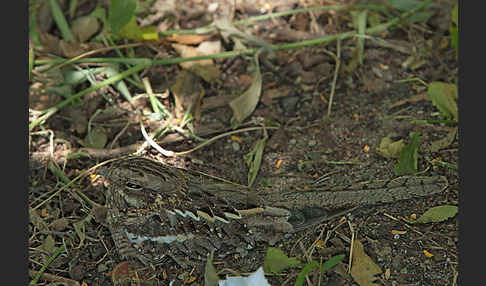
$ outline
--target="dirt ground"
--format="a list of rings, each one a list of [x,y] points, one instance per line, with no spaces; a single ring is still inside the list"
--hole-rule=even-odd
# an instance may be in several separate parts
[[[277,245],[290,257],[297,256],[303,261],[324,261],[337,254],[346,254],[344,260],[331,270],[323,274],[321,283],[315,273],[309,275],[308,285],[356,285],[347,271],[352,232],[364,246],[364,250],[382,271],[377,280],[378,285],[456,285],[458,262],[458,217],[435,223],[411,225],[402,220],[414,214],[419,216],[432,207],[442,205],[458,205],[458,172],[432,163],[438,160],[458,165],[458,142],[456,134],[446,146],[436,149],[433,143],[455,132],[455,125],[420,123],[412,121],[442,119],[437,109],[425,95],[427,89],[418,81],[400,81],[405,79],[419,78],[426,82],[439,81],[450,82],[457,78],[457,63],[454,50],[443,42],[449,37],[444,22],[454,2],[434,1],[433,16],[426,22],[392,29],[381,35],[394,47],[387,47],[371,40],[365,42],[363,64],[350,72],[340,72],[333,88],[335,61],[327,51],[337,54],[337,42],[277,52],[271,67],[262,64],[262,97],[254,113],[239,128],[263,125],[269,127],[261,167],[253,188],[288,188],[292,186],[304,186],[325,175],[330,186],[376,179],[395,178],[394,169],[397,160],[384,158],[376,150],[384,136],[409,142],[410,132],[418,132],[421,137],[417,167],[425,175],[444,175],[449,181],[448,189],[438,195],[357,209],[347,216],[283,238]],[[111,273],[115,267],[123,267],[107,228],[97,220],[93,208],[82,199],[83,195],[99,205],[104,205],[104,187],[100,178],[87,176],[76,182],[73,188],[57,192],[63,184],[47,165],[51,146],[53,158],[70,180],[99,162],[134,151],[145,141],[140,131],[140,118],[132,112],[151,110],[148,97],[137,98],[133,107],[113,88],[105,88],[100,92],[86,95],[81,102],[66,107],[30,133],[30,181],[29,268],[32,272],[39,271],[56,250],[67,247],[48,267],[39,285],[62,282],[68,285],[113,285]],[[252,79],[248,58],[240,57],[215,60],[215,64],[221,71],[220,81],[210,83],[192,78],[189,89],[204,90],[199,119],[193,125],[194,134],[207,139],[231,130],[230,124],[232,112],[227,103],[248,88]],[[248,168],[243,158],[265,134],[258,129],[227,136],[188,154],[167,158],[151,147],[146,147],[143,155],[172,165],[205,172],[243,185],[247,184]],[[313,16],[324,35],[347,31],[351,28],[349,12],[301,14],[280,19],[295,33],[289,35],[289,41],[295,41],[294,37],[312,37]],[[183,269],[170,260],[153,268],[144,267],[134,268],[139,276],[150,277],[148,284],[159,280],[159,285],[204,285],[204,259],[195,269]],[[213,261],[220,275],[248,274],[263,265],[267,245],[260,245],[243,257],[229,257]],[[145,74],[150,80],[155,93],[163,93],[174,86],[183,70],[179,65],[152,66]],[[102,150],[82,149],[87,132],[87,122],[97,110],[110,110],[114,112],[101,114],[91,121],[93,127],[102,126],[107,134],[107,144]],[[157,140],[167,150],[186,151],[201,143],[194,137],[173,131]],[[137,57],[176,56],[167,43],[136,47]],[[270,285],[293,285],[301,268],[291,268],[278,275],[266,275]],[[341,63],[344,70],[351,61],[356,40],[347,39],[340,42]],[[299,1],[269,1],[272,7],[253,5],[276,11],[302,7]],[[424,50],[422,64],[415,69],[404,68],[403,64],[415,51]],[[31,109],[42,110],[46,100],[57,101],[48,95],[30,94]],[[275,39],[268,30],[254,28],[254,35],[274,44],[284,41],[278,32]],[[185,13],[177,15],[181,29],[204,24],[203,17],[184,22]],[[256,15],[257,11],[248,7],[235,10],[235,20]],[[143,122],[147,131],[151,132],[167,122],[144,118]],[[176,115],[172,95],[162,100],[169,111]],[[90,156],[77,156],[66,161],[67,155],[85,150]],[[330,116],[327,109],[333,92],[333,102]],[[133,88],[134,95],[144,92]]]

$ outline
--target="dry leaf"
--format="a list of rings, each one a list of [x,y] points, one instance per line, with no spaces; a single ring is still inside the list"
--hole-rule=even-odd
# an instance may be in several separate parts
[[[211,36],[205,35],[199,35],[195,34],[183,35],[174,34],[169,37],[166,38],[167,40],[181,44],[185,45],[198,44],[204,41],[210,37]]]
[[[193,72],[202,78],[207,82],[212,82],[220,77],[220,72],[219,68],[215,66],[212,59],[208,59],[204,60],[194,61],[180,63],[181,67],[188,70]],[[218,41],[208,41],[200,44],[197,48],[185,45],[173,44],[172,46],[180,55],[183,58],[202,56],[205,56],[221,52],[221,43]]]
[[[177,44],[172,44],[172,46],[177,53],[183,58],[202,56],[204,55],[194,47],[185,45]],[[187,69],[196,64],[205,65],[213,64],[212,60],[210,59],[206,59],[208,60],[204,60],[187,62],[180,63],[180,66],[186,69]]]
[[[388,280],[391,276],[391,272],[390,268],[387,268],[385,271],[385,279]]]
[[[393,230],[390,232],[394,235],[398,234],[399,235],[403,235],[407,233],[407,231]]]
[[[441,149],[446,148],[451,145],[454,141],[455,140],[458,128],[457,127],[453,127],[450,132],[444,137],[431,143],[430,147],[430,151],[432,152],[436,152],[440,150]]]
[[[261,93],[262,85],[262,79],[259,66],[258,57],[258,52],[254,59],[254,65],[256,69],[254,75],[254,80],[250,87],[240,96],[232,100],[229,104],[233,112],[233,116],[231,120],[231,124],[233,128],[235,128],[254,111],[259,101]]]
[[[377,279],[375,276],[382,273],[382,271],[379,266],[375,264],[372,260],[364,251],[363,246],[361,242],[355,239],[353,247],[353,254],[351,271],[351,275],[355,281],[357,283],[361,286],[377,286],[379,285],[373,282]]]

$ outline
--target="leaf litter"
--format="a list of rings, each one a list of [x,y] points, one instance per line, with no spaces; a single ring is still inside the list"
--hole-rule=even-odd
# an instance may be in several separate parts
[[[409,166],[411,161],[412,165],[411,163],[412,167],[414,164],[414,157],[412,152],[412,156],[409,155],[407,156],[413,158],[410,160],[408,160]],[[79,235],[81,233],[85,232],[84,231],[81,227],[78,227],[78,231],[81,232],[77,234]],[[261,152],[263,152],[264,142],[261,147]],[[362,59],[361,55],[363,54],[359,53],[359,59]],[[251,176],[249,175],[248,177],[250,178]],[[260,165],[260,162],[257,164]],[[259,139],[262,140],[264,139]],[[413,149],[412,147],[411,149]],[[258,64],[257,65],[258,67]],[[261,87],[260,88],[261,90]],[[416,161],[415,162],[416,164]]]

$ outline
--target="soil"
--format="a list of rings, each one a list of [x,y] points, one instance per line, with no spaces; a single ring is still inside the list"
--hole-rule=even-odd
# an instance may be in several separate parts
[[[421,142],[418,153],[418,169],[424,176],[441,175],[447,177],[450,186],[440,194],[388,204],[360,208],[347,215],[292,235],[287,235],[274,246],[281,248],[290,258],[295,256],[304,261],[325,261],[337,254],[344,254],[345,258],[332,269],[320,276],[312,271],[306,285],[357,285],[347,272],[352,235],[364,245],[365,252],[382,271],[377,277],[378,285],[455,285],[458,273],[458,216],[439,222],[409,225],[405,220],[415,214],[419,216],[431,207],[443,205],[458,205],[458,174],[456,170],[441,166],[436,161],[458,165],[458,140],[455,125],[425,123],[417,121],[442,119],[440,113],[427,97],[424,85],[417,81],[401,81],[412,78],[419,78],[426,82],[441,81],[450,82],[457,78],[457,64],[455,51],[443,42],[448,40],[448,31],[442,23],[453,3],[434,1],[438,5],[430,11],[434,16],[425,23],[419,23],[390,30],[383,35],[388,42],[420,50],[433,46],[416,69],[404,68],[403,64],[410,55],[397,48],[384,47],[372,41],[366,41],[363,64],[347,73],[346,68],[353,58],[354,39],[343,40],[340,44],[342,70],[333,84],[335,61],[327,51],[337,54],[337,42],[278,52],[269,60],[274,67],[261,64],[262,97],[255,111],[238,129],[253,126],[269,126],[260,169],[253,185],[254,189],[299,187],[303,188],[319,178],[326,177],[325,184],[330,186],[377,179],[390,179],[396,177],[394,170],[397,159],[383,158],[376,149],[384,137],[409,142],[412,131],[420,134]],[[63,183],[48,167],[49,160],[56,163],[71,180],[99,162],[135,151],[143,140],[140,130],[141,117],[132,111],[150,113],[151,105],[147,97],[139,97],[132,106],[112,87],[101,90],[104,97],[94,93],[53,115],[39,128],[30,132],[30,183],[29,266],[31,271],[38,271],[58,247],[67,247],[47,268],[40,281],[57,281],[62,278],[67,285],[112,285],[112,274],[123,272],[127,266],[118,256],[109,232],[102,222],[100,210],[86,203],[83,196],[100,205],[104,205],[103,180],[94,174],[80,178],[71,188],[59,191]],[[246,90],[253,80],[249,58],[241,56],[235,58],[219,59],[214,62],[221,71],[220,81],[212,82],[191,80],[192,86],[182,86],[185,93],[204,91],[199,119],[183,127],[184,133],[172,131],[156,140],[163,148],[178,152],[192,149],[201,142],[189,132],[208,139],[231,130],[232,111],[227,104],[230,99]],[[204,172],[247,186],[249,168],[243,158],[265,134],[261,129],[226,136],[190,153],[173,157],[165,157],[152,147],[145,147],[142,155],[176,166]],[[183,269],[170,260],[153,267],[130,266],[132,273],[164,285],[203,285],[205,258],[193,269]],[[263,265],[268,245],[261,244],[243,257],[215,258],[214,264],[220,276],[252,273]],[[173,87],[182,68],[176,65],[152,66],[146,73],[156,94]],[[322,13],[317,20],[324,34],[349,31],[351,17],[343,12],[338,14]],[[106,110],[91,120],[91,128],[102,127],[108,143],[102,149],[83,148],[82,142],[87,140],[88,122],[96,110]],[[312,19],[307,13],[283,18],[293,31],[310,35]],[[302,267],[288,268],[281,274],[265,275],[271,285],[293,285]],[[165,53],[176,56],[167,43],[155,46],[141,46],[135,50],[137,55],[155,57]],[[37,110],[53,104],[51,94],[30,94],[31,109]],[[147,132],[152,132],[168,121],[151,118],[142,120]],[[175,104],[172,95],[161,100],[175,117]],[[254,10],[237,10],[237,18],[253,17]],[[275,11],[287,7],[291,1],[272,1]],[[278,40],[268,38],[266,33],[255,30],[254,35],[276,44]],[[436,149],[434,143],[448,137],[452,138],[444,146]],[[327,112],[332,95],[331,113]],[[133,88],[134,94],[143,92]],[[53,157],[49,159],[51,145]]]

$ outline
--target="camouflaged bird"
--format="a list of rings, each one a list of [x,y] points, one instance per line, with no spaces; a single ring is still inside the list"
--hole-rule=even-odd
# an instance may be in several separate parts
[[[437,193],[445,189],[448,181],[443,177],[404,177],[393,180],[342,186],[331,188],[314,188],[304,192],[288,191],[267,194],[263,193],[253,193],[236,188],[230,189],[222,189],[215,184],[208,184],[200,177],[190,172],[140,157],[126,157],[112,163],[104,173],[109,182],[106,197],[108,211],[106,220],[121,258],[135,258],[146,264],[155,263],[169,256],[182,266],[194,258],[204,259],[211,250],[217,250],[219,257],[234,253],[244,253],[255,246],[258,241],[275,242],[285,233],[295,232],[328,218],[335,217],[330,210],[337,210],[338,215],[352,207],[389,202]]]

